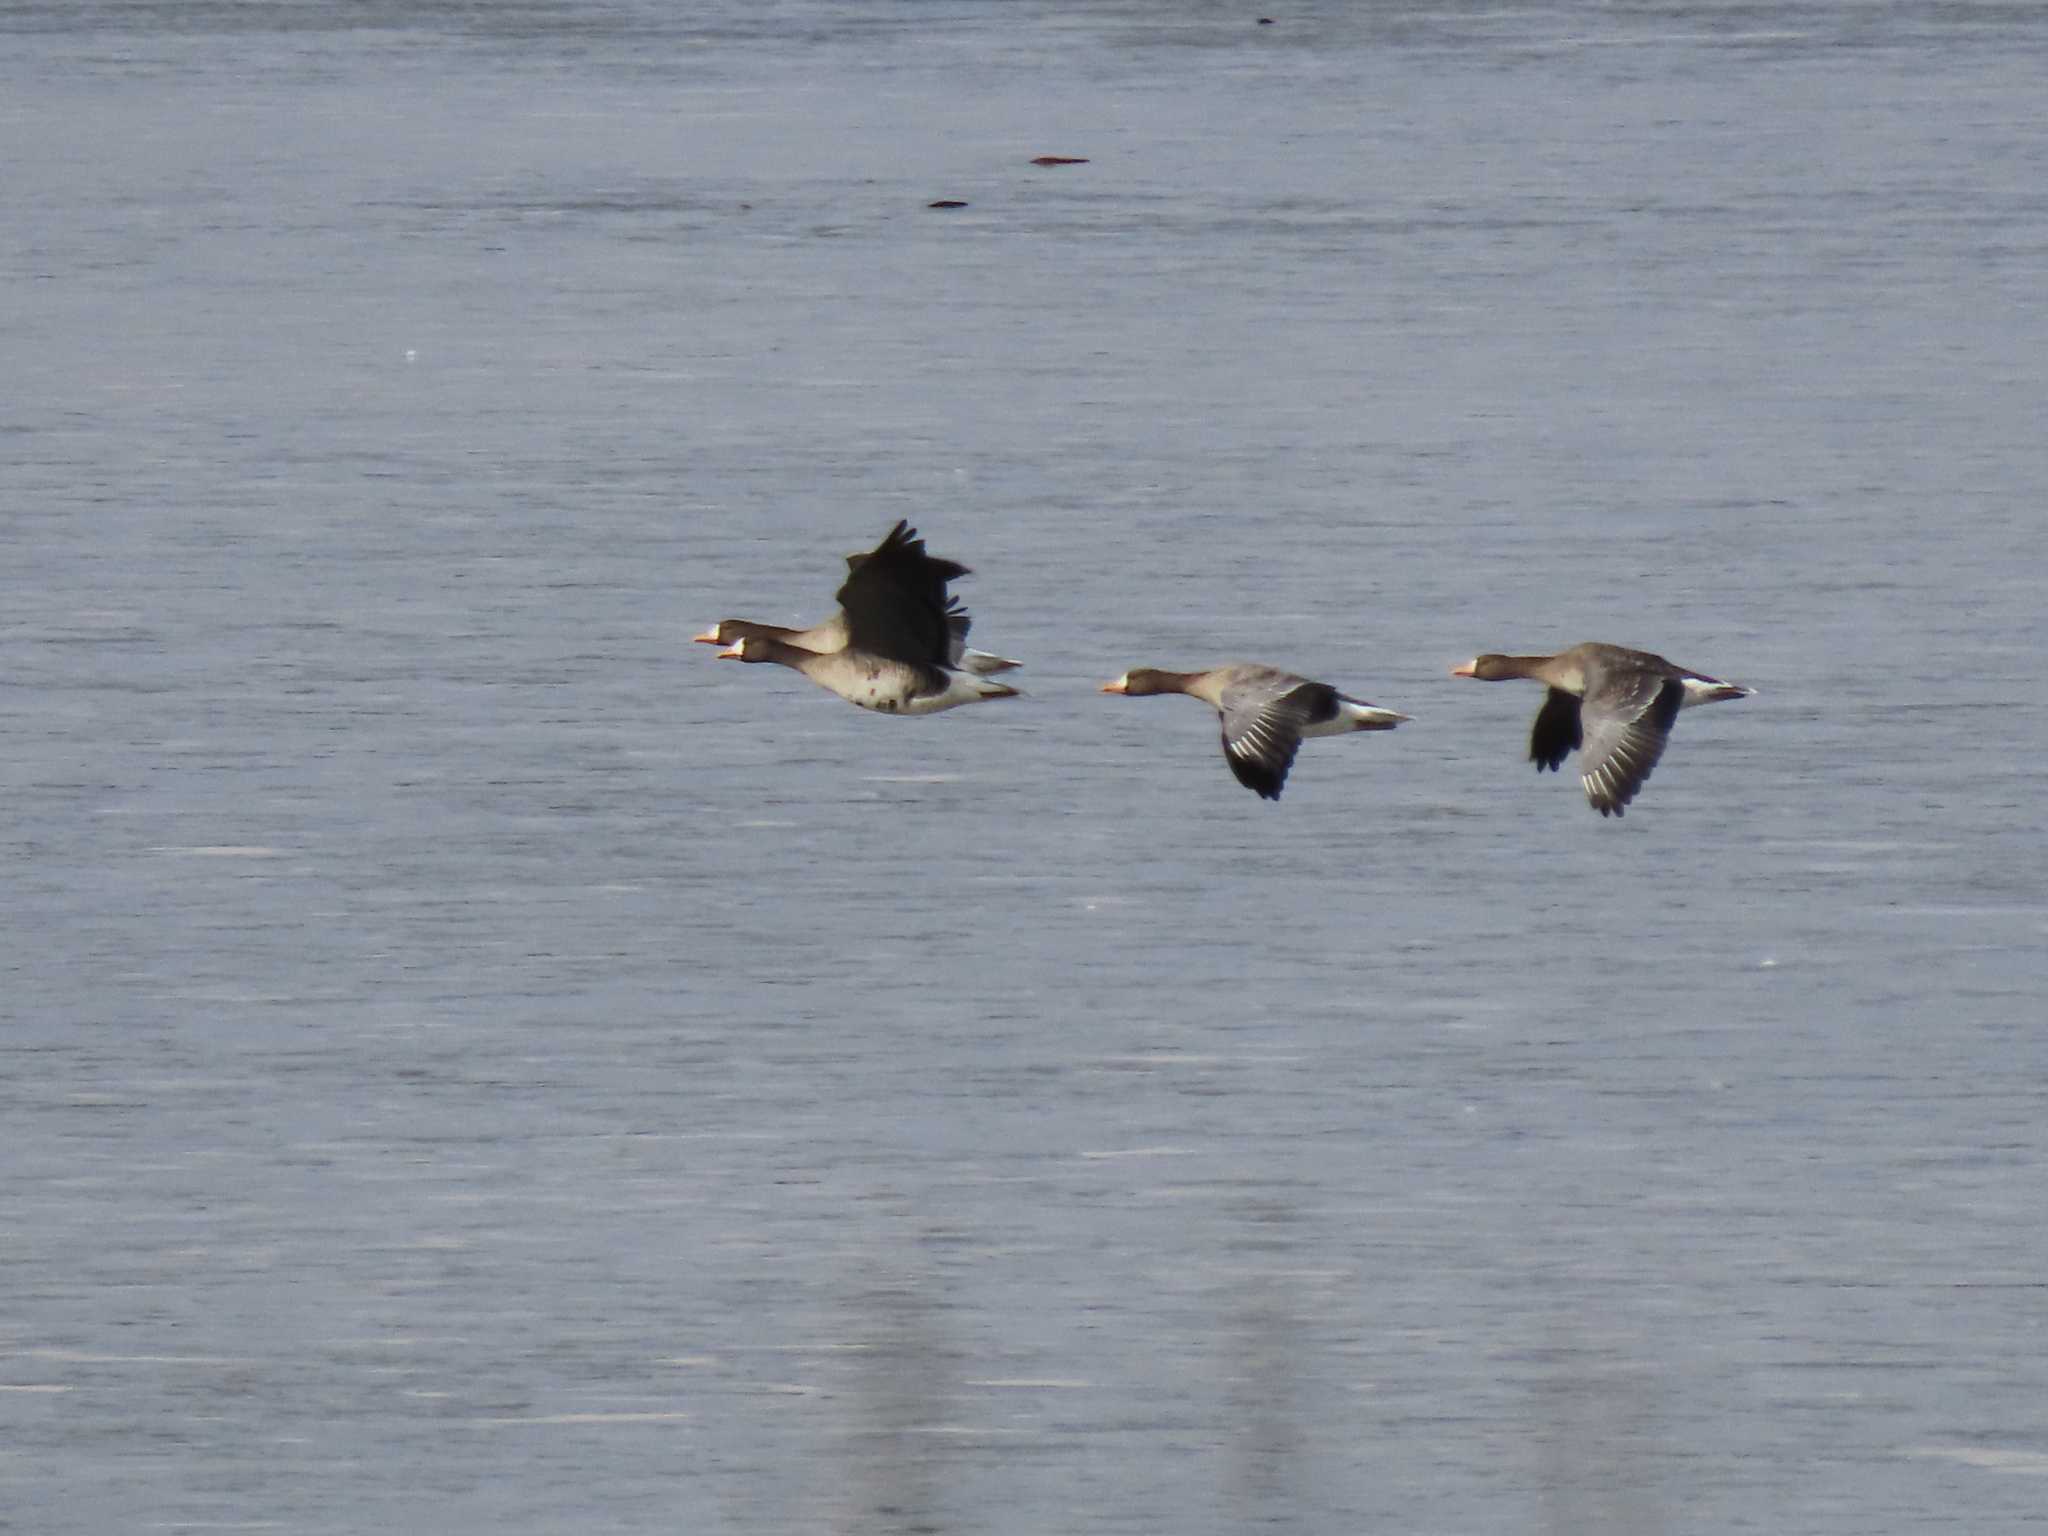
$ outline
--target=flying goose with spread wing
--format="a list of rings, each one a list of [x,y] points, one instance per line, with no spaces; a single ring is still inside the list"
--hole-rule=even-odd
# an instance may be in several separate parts
[[[901,520],[872,552],[847,556],[849,574],[836,593],[840,613],[802,632],[728,619],[697,639],[726,645],[719,658],[787,666],[857,706],[886,714],[930,714],[975,701],[1016,696],[1018,691],[986,676],[1017,664],[964,648],[971,619],[947,591],[948,582],[970,573],[963,564],[930,556],[916,531]]]
[[[1264,798],[1277,801],[1303,738],[1392,729],[1411,717],[1342,694],[1330,685],[1262,664],[1236,663],[1196,672],[1180,673],[1151,668],[1134,668],[1099,691],[1134,696],[1185,694],[1210,704],[1221,718],[1223,754],[1237,780]]]
[[[1528,679],[1544,683],[1549,691],[1531,730],[1530,755],[1540,771],[1557,770],[1570,751],[1580,750],[1581,783],[1590,805],[1603,816],[1622,816],[1659,761],[1679,712],[1689,706],[1752,695],[1753,689],[1680,667],[1656,654],[1589,641],[1548,656],[1481,655],[1453,670],[1451,675],[1489,681]]]

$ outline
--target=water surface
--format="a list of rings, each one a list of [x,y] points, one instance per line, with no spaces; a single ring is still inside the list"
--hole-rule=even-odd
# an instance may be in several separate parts
[[[1,846],[10,870],[0,1085],[9,1119],[0,1504],[24,1530],[603,1531],[2016,1531],[2038,1523],[2043,1484],[2044,748],[2038,672],[2048,200],[2038,92],[2048,18],[2025,6],[1887,3],[1312,7],[1273,18],[1214,5],[359,5],[0,6],[7,193]],[[687,635],[726,614],[804,623],[826,610],[840,561],[902,516],[969,565],[977,640],[1026,662],[1027,699],[914,722],[862,715],[779,670],[716,665]],[[1761,692],[1685,718],[1643,799],[1617,824],[1522,759],[1537,690],[1450,680],[1458,660],[1591,638],[1648,646]],[[1196,705],[1097,696],[1127,665],[1288,664],[1416,717],[1398,733],[1308,744],[1278,807],[1236,786]]]

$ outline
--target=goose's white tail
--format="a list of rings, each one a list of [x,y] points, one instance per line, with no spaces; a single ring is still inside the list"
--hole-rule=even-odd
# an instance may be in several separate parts
[[[1756,689],[1701,675],[1687,675],[1680,680],[1684,691],[1680,708],[1712,702],[1755,695]]]
[[[1389,730],[1412,719],[1404,714],[1340,695],[1338,702],[1336,718],[1304,728],[1301,735],[1308,737],[1334,735],[1367,730]]]
[[[915,696],[901,707],[900,713],[916,715],[939,712],[973,702],[1021,696],[1020,690],[1005,684],[989,680],[964,670],[954,670],[946,673],[947,687],[939,693]]]
[[[969,648],[962,651],[956,664],[963,670],[982,677],[1018,668],[1022,663],[986,652]]]

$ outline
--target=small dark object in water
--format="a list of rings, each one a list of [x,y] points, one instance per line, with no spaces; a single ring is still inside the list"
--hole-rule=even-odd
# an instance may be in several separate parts
[[[928,203],[927,207],[931,209],[957,209],[969,206],[966,201],[954,199],[940,199]]]
[[[1052,155],[1041,155],[1030,161],[1033,165],[1043,167],[1084,164],[1089,163],[1087,157],[1075,157]]]
[[[1264,26],[1269,26],[1274,24],[1274,19],[1271,17],[1261,17],[1257,19],[1257,25]]]

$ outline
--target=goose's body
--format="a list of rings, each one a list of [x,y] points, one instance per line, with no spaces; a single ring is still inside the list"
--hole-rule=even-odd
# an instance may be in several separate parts
[[[1658,764],[1680,710],[1696,705],[1752,695],[1753,689],[1683,668],[1655,654],[1590,641],[1549,656],[1482,655],[1453,670],[1453,675],[1492,681],[1520,678],[1542,682],[1549,690],[1531,731],[1530,756],[1540,770],[1557,770],[1572,750],[1580,751],[1581,783],[1590,805],[1604,816],[1621,816]]]
[[[794,647],[818,653],[834,653],[845,649],[849,641],[845,614],[839,613],[804,630],[729,618],[693,637],[693,641],[728,647],[749,636],[774,639]],[[989,676],[1020,667],[1020,662],[968,647],[965,642],[971,626],[970,616],[955,600],[947,610],[950,666],[981,676]],[[855,562],[865,560],[866,556],[848,557]]]
[[[720,653],[721,658],[778,663],[797,671],[817,685],[862,708],[885,714],[924,715],[982,700],[1017,696],[1017,690],[964,669],[907,663],[851,646],[828,652],[814,652],[766,635],[752,634]]]
[[[1236,779],[1265,799],[1278,800],[1302,739],[1392,728],[1410,718],[1340,693],[1335,688],[1265,664],[1237,663],[1198,672],[1180,673],[1151,668],[1132,669],[1100,691],[1135,696],[1181,693],[1207,702],[1220,715],[1224,756]]]
[[[785,665],[856,706],[887,714],[929,714],[979,700],[1016,696],[1017,691],[961,664],[967,654],[963,643],[972,620],[946,593],[948,581],[970,573],[963,565],[929,556],[914,530],[900,520],[873,552],[847,557],[849,574],[837,592],[840,613],[804,632],[730,619],[696,639],[725,643],[720,658]],[[989,671],[1016,665],[989,656]]]

